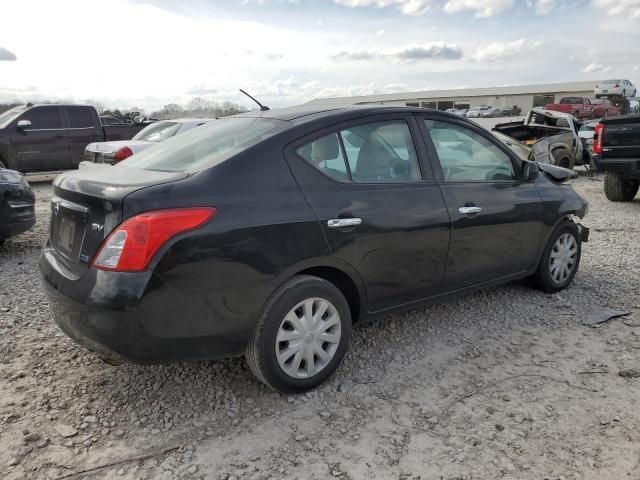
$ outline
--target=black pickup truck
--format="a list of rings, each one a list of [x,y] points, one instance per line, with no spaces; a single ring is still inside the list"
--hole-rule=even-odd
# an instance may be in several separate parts
[[[629,202],[633,200],[640,187],[640,115],[631,115],[622,117],[612,117],[604,119],[595,126],[592,161],[592,166],[595,170],[605,173],[604,186],[605,195],[610,201],[619,202]]]
[[[0,168],[8,168],[22,172],[51,171],[77,168],[79,162],[84,159],[84,150],[87,144],[94,142],[130,139],[148,124],[103,125],[96,110],[92,106],[75,105],[43,104],[39,105],[28,104],[19,106],[0,114]]]

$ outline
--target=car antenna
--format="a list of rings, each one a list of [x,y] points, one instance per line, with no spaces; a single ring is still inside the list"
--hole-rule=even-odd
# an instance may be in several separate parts
[[[267,111],[271,109],[267,106],[262,105],[261,103],[252,96],[242,89],[239,89],[239,91],[248,97],[252,100],[260,107],[260,111]]]

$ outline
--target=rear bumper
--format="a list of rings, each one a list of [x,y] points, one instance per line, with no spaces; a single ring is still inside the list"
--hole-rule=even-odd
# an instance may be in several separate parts
[[[632,177],[640,177],[640,158],[614,158],[610,159],[604,158],[598,155],[592,155],[591,163],[594,169],[600,172],[607,172],[618,173]]]
[[[201,299],[181,293],[169,287],[153,272],[121,273],[88,269],[82,275],[73,275],[46,245],[39,262],[44,287],[48,297],[54,320],[63,332],[76,342],[112,363],[130,363],[149,364],[222,358],[242,354],[249,337],[249,332],[236,332],[225,322],[217,320],[212,312],[202,308]],[[200,305],[200,315],[190,315],[199,309],[194,304]]]

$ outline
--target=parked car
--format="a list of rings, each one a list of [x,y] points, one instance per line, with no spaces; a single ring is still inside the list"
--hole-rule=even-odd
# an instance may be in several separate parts
[[[615,96],[620,97],[635,97],[637,92],[636,86],[628,80],[618,79],[614,79],[612,80],[606,80],[598,83],[594,91],[596,98],[599,98],[603,96],[611,97]]]
[[[468,110],[466,114],[466,118],[479,118],[483,116],[483,114],[482,113],[490,109],[492,107],[486,106],[480,106],[478,107],[473,107],[469,109]]]
[[[489,108],[485,110],[481,110],[480,117],[490,118],[498,117],[502,116],[502,111],[500,108],[494,107],[487,107]]]
[[[607,99],[599,98],[601,99],[589,99],[592,105],[593,111],[593,117],[596,118],[620,115],[621,113],[620,108]]]
[[[106,116],[100,116],[100,118],[102,125],[125,125],[133,123],[134,122],[128,122],[113,116],[108,115]]]
[[[521,160],[533,161],[537,161],[541,163],[552,163],[551,159],[542,160],[540,159],[536,160],[533,155],[531,147],[530,147],[519,141],[517,141],[511,137],[497,131],[490,132],[501,142],[514,152]]]
[[[502,115],[505,116],[517,116],[521,115],[522,111],[522,109],[518,106],[517,105],[513,105],[502,110]]]
[[[467,111],[467,109],[463,109],[449,108],[451,109],[446,109],[445,112],[454,114],[460,116],[465,116],[465,114]]]
[[[78,166],[82,168],[96,164],[114,164],[142,151],[147,148],[157,143],[168,139],[176,135],[181,134],[193,128],[205,124],[213,119],[204,118],[183,118],[174,120],[158,121],[149,125],[139,132],[130,140],[90,143],[85,149],[84,156],[85,160]]]
[[[5,169],[0,169],[0,247],[7,239],[27,231],[32,228],[36,221],[35,212],[35,196],[28,183],[20,173],[16,171]]]
[[[601,120],[595,127],[593,148],[592,165],[597,171],[605,173],[604,190],[606,197],[612,202],[629,202],[634,199],[640,187],[640,115],[633,115],[624,117],[613,117]]]
[[[579,119],[585,118],[590,120],[594,115],[594,107],[591,103],[590,99],[583,97],[562,97],[559,103],[550,103],[545,106],[545,110],[551,110],[570,114]]]
[[[582,142],[578,134],[581,123],[571,115],[549,110],[536,108],[529,111],[525,119],[520,121],[497,124],[492,130],[502,133],[530,147],[533,153],[532,159],[544,163],[549,161],[553,164],[569,169],[573,169],[575,165],[582,165],[589,161],[589,153],[584,151]]]
[[[108,360],[147,363],[217,358],[244,354],[257,378],[281,392],[301,392],[319,385],[335,371],[345,354],[353,324],[470,291],[530,276],[546,292],[556,292],[571,285],[588,231],[571,219],[585,216],[588,203],[562,182],[577,175],[566,169],[524,161],[477,124],[451,114],[418,108],[364,106],[326,109],[309,107],[253,112],[220,119],[152,147],[110,168],[81,169],[55,178],[51,231],[40,258],[40,268],[55,320],[66,334]]]
[[[21,172],[52,171],[76,168],[84,156],[84,149],[87,144],[97,141],[130,139],[146,125],[103,125],[94,107],[79,105],[38,105],[28,104],[19,106],[0,114],[0,168],[10,168]]]
[[[584,147],[592,151],[594,138],[595,128],[599,121],[595,121],[587,122],[581,125],[579,129],[578,134],[582,142]]]

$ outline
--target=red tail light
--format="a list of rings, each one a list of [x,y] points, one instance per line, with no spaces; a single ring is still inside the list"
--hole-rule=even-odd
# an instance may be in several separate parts
[[[169,240],[179,234],[199,228],[212,219],[216,213],[216,209],[212,207],[197,207],[195,208],[182,208],[150,211],[136,215],[126,220],[110,234],[102,244],[91,264],[92,267],[103,270],[130,272],[146,270],[150,262],[161,247]]]
[[[595,126],[594,133],[593,153],[598,154],[602,154],[603,143],[604,139],[605,125],[601,123],[599,123]]]
[[[125,146],[117,150],[113,158],[113,163],[117,163],[133,155],[133,153],[130,148],[129,148]]]
[[[615,84],[615,87],[613,88],[618,88],[621,86],[619,84]]]

